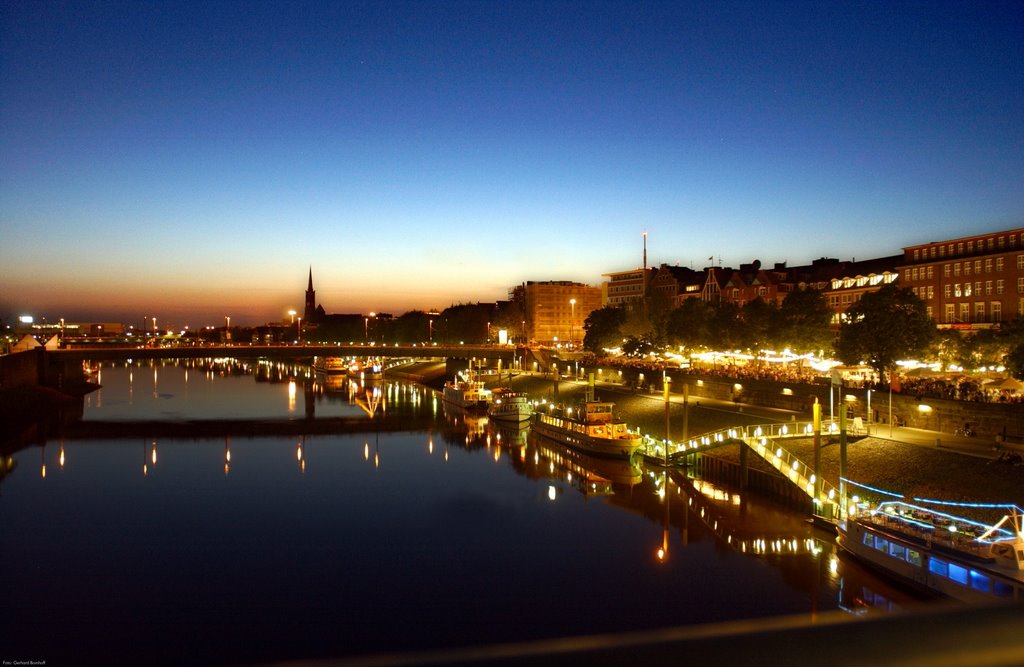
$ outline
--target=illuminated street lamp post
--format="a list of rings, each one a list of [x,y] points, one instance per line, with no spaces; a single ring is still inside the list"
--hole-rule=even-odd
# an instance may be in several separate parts
[[[573,330],[574,322],[574,318],[576,299],[571,297],[570,302],[571,308],[570,331],[569,342],[570,350],[574,348]]]
[[[230,326],[230,316],[225,316],[226,325],[225,328],[225,338],[224,336],[225,343],[230,343],[231,339]]]
[[[295,324],[295,320],[296,312],[294,309],[290,309],[288,312],[291,318],[291,324],[293,325]]]
[[[368,322],[370,318],[375,317],[375,313],[371,311],[368,316],[364,317],[364,342],[368,342]]]
[[[296,338],[297,342],[301,342],[301,317],[300,315],[297,319],[297,323]]]
[[[432,332],[433,320],[432,318],[428,318],[428,342],[432,344]]]

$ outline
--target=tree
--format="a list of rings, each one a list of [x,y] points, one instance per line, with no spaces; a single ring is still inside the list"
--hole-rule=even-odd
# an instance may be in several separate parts
[[[780,348],[787,348],[797,354],[819,354],[831,348],[835,336],[830,327],[833,314],[822,291],[811,288],[796,290],[787,294],[779,309],[779,324],[776,336],[776,342]]]
[[[778,308],[774,302],[770,303],[758,297],[742,306],[740,313],[742,321],[740,332],[740,338],[742,346],[757,353],[769,348],[777,328],[778,314]]]
[[[877,291],[865,293],[860,300],[848,309],[847,318],[841,325],[835,347],[837,358],[848,364],[867,363],[883,377],[894,367],[897,360],[922,356],[927,352],[937,333],[936,326],[928,315],[924,302],[908,288],[900,288],[893,284],[887,284]]]
[[[709,347],[711,339],[710,334],[710,327],[713,314],[713,309],[710,304],[698,298],[688,298],[682,304],[670,314],[667,326],[667,339],[670,344],[691,350]]]
[[[1024,344],[1020,344],[1012,348],[1004,358],[1004,364],[1009,374],[1013,377],[1019,380],[1024,380]]]
[[[742,333],[743,324],[740,307],[732,302],[720,301],[711,305],[711,317],[709,329],[709,347],[720,350],[735,350],[744,347]]]
[[[590,313],[585,320],[583,326],[585,333],[583,340],[583,346],[587,350],[599,355],[604,349],[621,346],[622,338],[621,328],[626,318],[625,312],[621,307],[605,306]]]

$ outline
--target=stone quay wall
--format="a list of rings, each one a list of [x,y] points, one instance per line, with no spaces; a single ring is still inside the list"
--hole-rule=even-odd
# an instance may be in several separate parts
[[[673,396],[682,394],[684,385],[688,386],[690,396],[789,410],[810,416],[815,399],[822,405],[822,416],[827,419],[830,413],[838,415],[840,405],[845,405],[850,419],[858,417],[865,422],[888,425],[890,419],[890,399],[892,420],[897,425],[953,434],[968,423],[978,437],[1013,443],[1024,443],[1024,403],[979,402],[943,399],[842,386],[832,388],[826,381],[807,383],[694,374],[668,370]],[[643,379],[649,391],[660,391],[661,371],[647,373]],[[637,382],[638,375],[623,372],[623,383]],[[608,370],[602,374],[608,379]]]

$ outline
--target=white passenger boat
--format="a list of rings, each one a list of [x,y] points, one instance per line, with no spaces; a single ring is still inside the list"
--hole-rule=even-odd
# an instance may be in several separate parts
[[[469,412],[486,413],[492,397],[492,392],[485,388],[485,383],[481,381],[473,370],[469,369],[463,373],[458,374],[455,378],[444,385],[442,395],[443,401]]]
[[[962,601],[1024,600],[1024,534],[1021,530],[1021,509],[1010,505],[1010,514],[992,526],[898,501],[888,501],[870,511],[851,516],[839,524],[839,545],[860,560],[917,588],[941,594]]]
[[[333,357],[315,356],[313,366],[315,372],[327,374],[343,374],[347,372],[348,366],[346,359],[339,357]]]
[[[628,458],[642,445],[641,433],[630,431],[625,422],[614,416],[613,403],[594,400],[587,400],[576,409],[566,408],[555,414],[540,412],[534,412],[530,423],[532,432],[573,448],[598,456]]]
[[[488,415],[492,420],[500,422],[518,424],[529,420],[533,409],[526,395],[507,388],[498,388],[492,391],[492,399],[488,406]]]

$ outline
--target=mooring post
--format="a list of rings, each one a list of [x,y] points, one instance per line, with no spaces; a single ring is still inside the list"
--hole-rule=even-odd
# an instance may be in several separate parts
[[[665,417],[665,429],[664,446],[665,450],[664,459],[665,465],[669,466],[670,420],[670,384],[671,380],[667,374],[663,374]]]
[[[845,406],[841,402],[840,407],[839,421],[840,427],[840,460],[839,483],[839,492],[840,504],[839,519],[845,517],[847,509],[846,489],[847,465],[847,411]]]
[[[814,481],[813,485],[815,510],[820,498],[821,492],[821,475],[820,471],[821,465],[821,406],[816,396],[813,408],[813,436],[814,458],[813,469]]]

